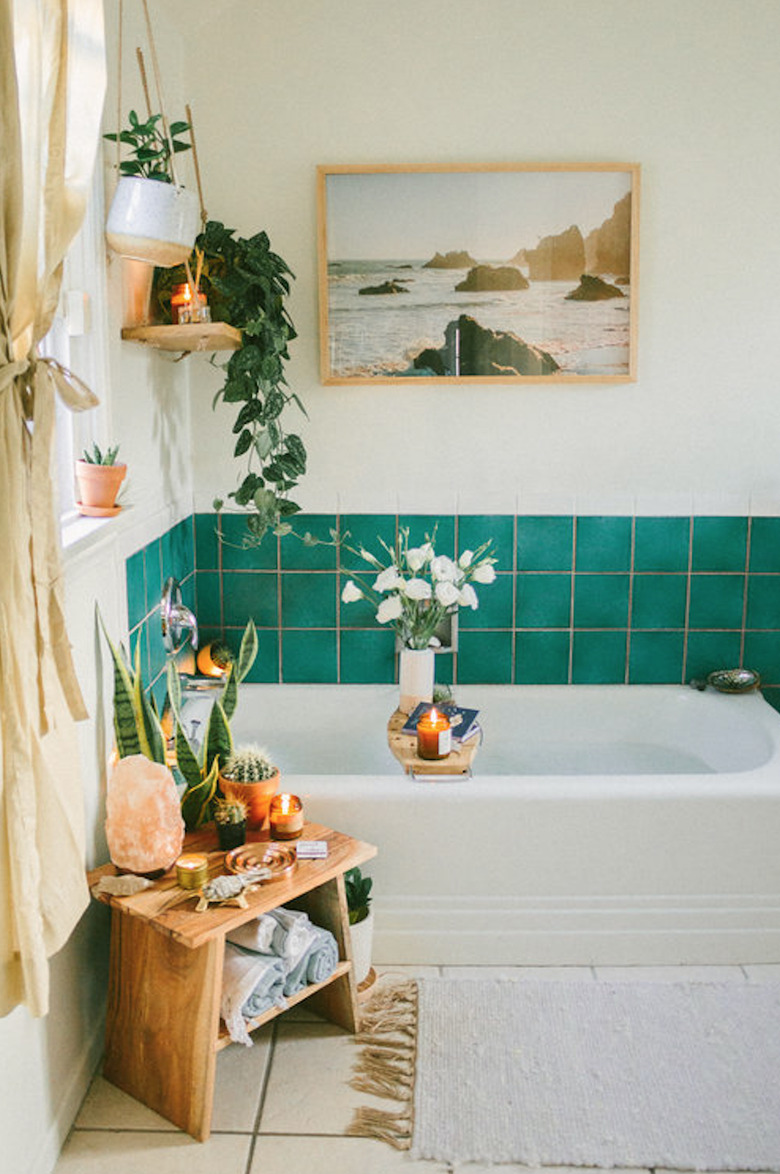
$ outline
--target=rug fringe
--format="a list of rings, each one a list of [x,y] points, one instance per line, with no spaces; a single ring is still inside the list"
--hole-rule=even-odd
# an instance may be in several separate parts
[[[412,980],[397,985],[380,988],[362,1010],[360,1031],[355,1037],[355,1042],[362,1046],[350,1085],[355,1089],[375,1096],[400,1102],[403,1108],[393,1111],[364,1106],[357,1109],[347,1131],[348,1135],[374,1138],[386,1142],[397,1149],[409,1149],[412,1141],[417,1022],[417,984]]]

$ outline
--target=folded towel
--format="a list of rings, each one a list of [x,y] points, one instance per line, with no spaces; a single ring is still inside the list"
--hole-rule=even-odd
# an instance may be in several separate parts
[[[327,930],[312,925],[314,939],[297,964],[288,971],[284,984],[284,994],[288,996],[296,994],[309,984],[323,982],[333,974],[338,963],[338,949],[334,936]]]
[[[283,996],[285,969],[281,960],[272,955],[244,951],[239,947],[226,943],[223,970],[223,980],[220,1012],[232,1040],[252,1047],[252,1041],[246,1027],[246,1019],[258,1017],[273,1007],[285,1008],[287,1004]]]
[[[271,941],[270,951],[282,959],[288,972],[299,965],[300,961],[314,943],[316,927],[313,926],[305,912],[281,907],[271,911],[268,916],[277,923]]]
[[[251,950],[262,953],[273,953],[271,946],[274,933],[278,928],[278,922],[266,913],[239,927],[226,935],[226,940],[245,949]]]

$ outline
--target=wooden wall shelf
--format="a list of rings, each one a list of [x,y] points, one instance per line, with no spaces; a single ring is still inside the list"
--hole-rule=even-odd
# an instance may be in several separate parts
[[[207,352],[221,350],[237,350],[241,345],[242,336],[240,331],[226,323],[192,323],[181,325],[140,326],[123,328],[121,334],[122,340],[139,342],[161,350],[181,352]]]

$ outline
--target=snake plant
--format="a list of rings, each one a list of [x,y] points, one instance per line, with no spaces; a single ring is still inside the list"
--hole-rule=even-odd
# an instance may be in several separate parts
[[[230,667],[222,697],[214,701],[201,746],[193,746],[185,733],[181,720],[181,690],[178,669],[170,659],[167,672],[168,701],[173,721],[172,737],[175,762],[170,764],[166,753],[166,738],[154,698],[147,692],[142,679],[139,637],[132,666],[123,647],[113,644],[98,613],[112,657],[114,669],[114,730],[117,751],[120,757],[141,754],[164,765],[171,765],[174,775],[186,785],[181,800],[182,814],[187,830],[194,830],[209,820],[212,801],[216,793],[220,764],[227,761],[234,747],[229,723],[237,705],[238,685],[248,672],[257,654],[257,637],[254,622],[250,619],[243,634],[239,655]]]

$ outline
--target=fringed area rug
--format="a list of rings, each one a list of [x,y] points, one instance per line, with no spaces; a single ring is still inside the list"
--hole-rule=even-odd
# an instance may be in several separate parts
[[[429,980],[381,991],[367,1010],[357,1088],[403,1101],[398,1113],[361,1109],[352,1128],[354,1133],[381,1137],[417,1157],[453,1163],[515,1163],[535,1166],[654,1167],[694,1170],[780,1170],[780,984],[474,980]]]

